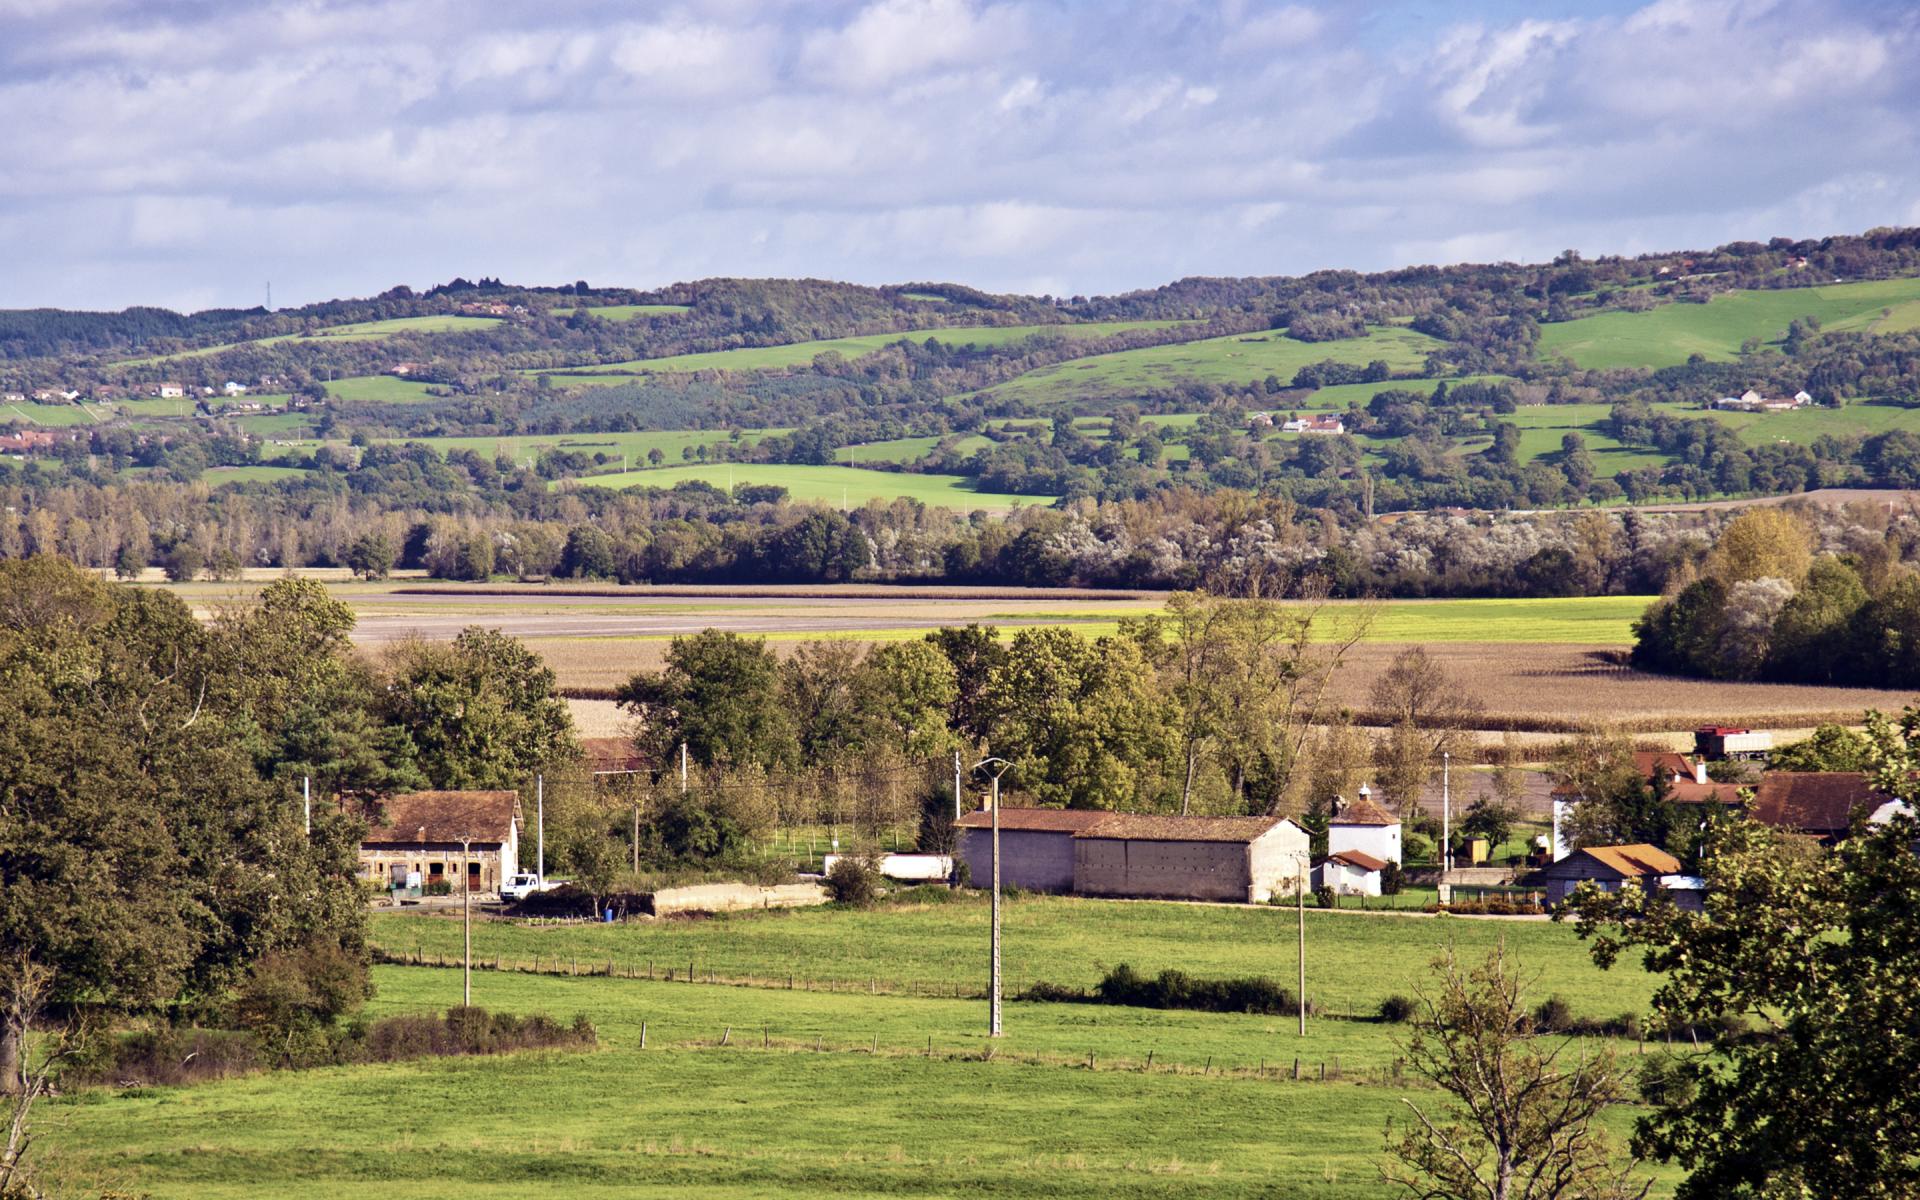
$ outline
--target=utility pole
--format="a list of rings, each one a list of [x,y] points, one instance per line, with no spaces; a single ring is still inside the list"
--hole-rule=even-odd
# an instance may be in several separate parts
[[[1443,881],[1445,872],[1450,872],[1452,866],[1450,827],[1450,752],[1443,752],[1443,828],[1442,851]]]
[[[688,745],[684,740],[680,747],[680,757],[679,776],[681,794],[685,795],[688,789]]]
[[[543,774],[536,774],[536,803],[537,807],[536,826],[537,852],[537,875],[541,883],[545,884],[544,863],[544,801]]]
[[[471,889],[472,873],[470,869],[470,855],[471,835],[462,835],[461,840],[463,849],[462,866],[463,921],[464,927],[463,988],[463,1007],[471,1008],[471,976],[472,954],[471,923]]]
[[[639,862],[640,806],[638,796],[634,801],[632,832],[632,870],[637,875],[640,868]]]
[[[974,765],[975,770],[997,763],[999,767],[992,775],[991,810],[991,958],[989,995],[990,1007],[990,1037],[1001,1037],[1003,1032],[1002,1003],[1000,811],[1000,777],[1012,764],[998,757],[989,757]]]
[[[1303,857],[1300,862],[1300,877],[1297,892],[1298,936],[1298,986],[1297,995],[1298,1035],[1304,1037],[1306,1033],[1306,1010],[1307,1006],[1305,950],[1305,908],[1304,901],[1309,881],[1307,860]]]
[[[954,815],[956,822],[963,816],[962,805],[962,766],[960,753],[957,748],[953,753],[954,781]]]
[[[311,836],[311,801],[310,776],[303,776],[303,808],[304,830],[307,836]]]

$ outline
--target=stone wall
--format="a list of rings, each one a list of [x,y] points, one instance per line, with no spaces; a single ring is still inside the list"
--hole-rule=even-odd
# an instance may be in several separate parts
[[[803,907],[824,904],[830,899],[824,886],[811,883],[767,886],[728,883],[689,886],[656,890],[652,895],[652,911],[657,916],[689,912],[727,912],[774,908]]]

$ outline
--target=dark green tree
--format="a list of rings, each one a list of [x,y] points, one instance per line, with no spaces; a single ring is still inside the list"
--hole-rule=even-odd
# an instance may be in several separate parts
[[[386,721],[404,732],[414,747],[420,772],[434,788],[521,788],[538,772],[551,772],[575,759],[579,752],[571,718],[551,667],[517,640],[495,629],[468,626],[449,645],[408,640],[388,651],[381,710]]]
[[[642,748],[663,767],[673,761],[682,742],[700,765],[755,765],[772,768],[793,762],[798,752],[794,719],[782,684],[780,664],[763,639],[748,638],[729,632],[708,630],[672,640],[663,670],[634,675],[620,690],[617,702],[640,718]]]

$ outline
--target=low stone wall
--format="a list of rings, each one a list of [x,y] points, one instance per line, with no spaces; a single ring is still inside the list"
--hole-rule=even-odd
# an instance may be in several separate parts
[[[1490,887],[1507,885],[1514,881],[1518,869],[1511,867],[1457,867],[1446,875],[1446,882],[1455,887]],[[1437,868],[1413,868],[1404,873],[1405,882],[1421,886],[1431,886],[1440,883],[1443,872]]]
[[[742,884],[708,884],[656,890],[652,895],[652,910],[655,916],[692,912],[729,912],[771,908],[803,907],[825,904],[829,898],[826,888],[818,884],[804,883],[772,886],[761,886]]]

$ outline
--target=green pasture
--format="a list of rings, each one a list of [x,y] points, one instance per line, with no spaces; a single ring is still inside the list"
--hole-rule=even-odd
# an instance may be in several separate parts
[[[866,443],[843,448],[835,453],[838,460],[853,465],[863,462],[916,462],[931,454],[943,438],[939,436],[921,436]],[[954,445],[959,454],[966,455],[993,445],[989,438],[977,434],[960,437]]]
[[[1734,360],[1743,341],[1754,336],[1771,343],[1783,337],[1791,321],[1802,316],[1816,316],[1827,330],[1868,330],[1910,328],[1920,320],[1920,279],[1911,278],[1781,290],[1742,290],[1716,296],[1706,304],[1668,303],[1642,313],[1610,312],[1542,326],[1540,353],[1543,357],[1564,356],[1581,368],[1660,367],[1682,364],[1695,353],[1716,361]]]
[[[683,979],[690,961],[699,974],[781,981],[790,975],[814,984],[935,991],[958,986],[968,996],[982,987],[989,909],[986,896],[969,892],[947,903],[859,911],[803,909],[621,924],[528,925],[495,921],[476,927],[476,954],[523,959],[578,956],[578,961],[675,968]],[[1296,971],[1296,916],[1291,907],[1211,906],[1024,895],[1003,908],[1003,963],[1014,991],[1041,981],[1086,988],[1121,961],[1143,970],[1177,968],[1198,976],[1265,975],[1289,982]],[[1645,1008],[1652,980],[1633,962],[1606,973],[1593,966],[1571,927],[1547,922],[1478,921],[1471,918],[1308,912],[1309,995],[1334,1013],[1369,1013],[1388,995],[1406,992],[1450,941],[1463,953],[1480,954],[1503,941],[1583,1016],[1610,1016]],[[374,918],[373,943],[393,953],[457,954],[461,943],[458,920],[385,914]]]
[[[388,375],[349,377],[331,381],[326,384],[328,395],[341,401],[406,404],[429,403],[438,398],[427,393],[428,384]]]
[[[237,342],[121,361],[117,366],[137,366],[212,356],[240,348],[326,340],[360,341],[381,340],[402,334],[418,334],[468,332],[500,325],[501,318],[448,315],[434,315],[353,323],[317,329],[312,331]]]
[[[251,465],[238,467],[212,467],[205,470],[201,476],[202,480],[211,486],[230,484],[263,482],[270,483],[305,477],[308,473],[301,468],[261,465]]]
[[[15,420],[42,427],[70,427],[104,422],[111,418],[109,413],[92,405],[82,407],[70,404],[40,404],[29,401],[23,404],[0,404],[0,421]]]
[[[1287,1044],[1332,1058],[1346,1042],[1323,1022],[1302,1043],[1282,1021],[1238,1017],[1232,1059],[1148,1072],[1076,1047],[1059,1059],[1029,1059],[1020,1031],[1031,1006],[1012,1005],[997,1061],[985,1061],[980,1006],[895,1000],[898,1026],[884,1031],[851,1003],[807,1022],[820,1031],[814,1044],[778,1004],[784,993],[754,993],[737,1013],[689,1011],[710,989],[614,980],[500,979],[479,977],[475,1002],[502,1009],[594,1016],[605,1035],[601,1049],[292,1072],[179,1088],[66,1095],[46,1105],[41,1156],[64,1195],[123,1189],[160,1200],[223,1200],[287,1194],[345,1200],[406,1180],[408,1189],[504,1200],[528,1197],[993,1196],[1373,1200],[1386,1120],[1405,1115],[1403,1099],[1432,1102],[1436,1094],[1355,1071],[1318,1083],[1318,1057],[1306,1057],[1302,1083],[1274,1078],[1293,1064]],[[379,969],[377,1011],[441,1007],[458,1001],[459,972]],[[1114,1016],[1079,1013],[1093,1035]],[[639,1049],[635,1019],[649,1019],[648,1049]],[[1609,1122],[1623,1133],[1632,1114],[1620,1111]],[[1159,1040],[1154,1028],[1127,1041]]]
[[[690,306],[669,304],[631,304],[627,305],[605,305],[556,310],[556,314],[567,318],[582,310],[589,315],[599,319],[621,321],[630,321],[640,317],[655,317],[681,314],[690,311]]]
[[[835,466],[738,463],[667,467],[603,475],[567,482],[584,486],[622,488],[639,486],[669,488],[685,480],[699,480],[724,489],[751,484],[785,486],[791,499],[803,502],[862,505],[871,500],[915,499],[930,506],[964,510],[999,509],[1051,504],[1053,497],[976,492],[964,476],[885,472]]]
[[[762,370],[806,366],[822,353],[838,353],[850,359],[864,356],[904,340],[924,342],[931,339],[955,347],[995,347],[1011,345],[1043,334],[1078,339],[1096,338],[1136,329],[1160,329],[1187,323],[1173,320],[1143,320],[1070,324],[964,327],[892,332],[804,342],[768,347],[750,347],[584,366],[579,369],[588,376],[621,371],[638,374],[687,373],[705,370]],[[550,368],[524,370],[527,374],[554,374],[557,383],[567,379]]]
[[[1441,344],[1432,338],[1401,326],[1374,328],[1366,337],[1319,343],[1298,342],[1279,331],[1242,334],[1084,357],[1030,371],[987,390],[1002,399],[1023,398],[1038,403],[1125,399],[1130,392],[1176,387],[1191,383],[1248,384],[1272,375],[1288,384],[1299,367],[1326,360],[1363,365],[1378,358],[1396,370],[1416,370],[1424,364],[1426,354]]]
[[[252,435],[271,438],[302,437],[309,435],[317,421],[315,416],[305,412],[290,412],[243,414],[225,419]]]
[[[590,455],[601,453],[616,461],[624,453],[635,470],[645,468],[648,451],[659,448],[669,463],[679,465],[684,449],[731,443],[729,430],[675,430],[483,437],[436,437],[380,439],[387,444],[425,444],[444,455],[457,450],[473,451],[489,458],[505,457],[518,462],[550,450],[567,450]],[[786,428],[743,430],[740,445],[751,445],[767,436],[791,432]]]

